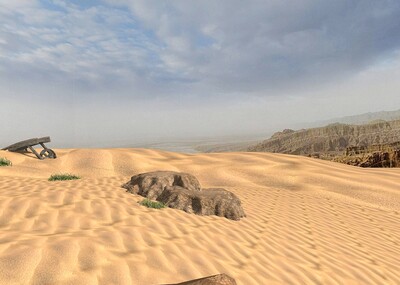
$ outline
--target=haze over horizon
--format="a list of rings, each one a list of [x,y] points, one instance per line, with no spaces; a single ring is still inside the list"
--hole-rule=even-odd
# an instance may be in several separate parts
[[[25,0],[8,1],[0,0],[0,66],[1,146],[32,137],[48,135],[59,145],[87,145],[102,142],[113,144],[124,141],[138,142],[166,138],[187,138],[233,136],[257,136],[304,123],[376,111],[400,109],[400,1],[393,1],[287,1],[153,1],[105,0],[101,1]]]

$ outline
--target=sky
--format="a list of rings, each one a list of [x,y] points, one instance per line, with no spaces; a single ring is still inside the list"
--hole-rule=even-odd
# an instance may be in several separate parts
[[[54,144],[59,147],[100,146],[116,146],[120,143],[206,137],[239,136],[266,136],[272,132],[310,122],[368,112],[400,109],[400,0],[344,0],[326,1],[304,0],[278,0],[246,1],[236,0],[202,1],[180,0],[173,1],[133,0],[74,1],[52,0],[0,0],[0,144],[5,145],[28,138],[50,135]]]

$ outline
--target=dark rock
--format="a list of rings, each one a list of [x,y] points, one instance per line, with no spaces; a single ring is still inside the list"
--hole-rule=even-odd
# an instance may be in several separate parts
[[[359,166],[364,167],[390,167],[390,160],[389,153],[387,152],[374,152],[366,157],[366,159],[362,162],[361,162]]]
[[[246,217],[241,205],[240,199],[232,193],[222,188],[208,189],[201,189],[198,180],[192,175],[186,173],[182,173],[167,171],[156,171],[132,176],[130,181],[122,186],[129,192],[140,195],[149,199],[158,201],[163,203],[167,206],[171,208],[182,210],[188,213],[193,213],[199,215],[215,215],[234,220],[240,220],[241,217]]]
[[[179,187],[166,187],[162,194],[156,200],[163,203],[169,207],[200,215],[215,215],[234,220],[240,220],[240,218],[246,216],[241,206],[240,199],[234,194],[226,190],[221,188],[203,189],[199,192],[186,189]]]
[[[203,278],[187,281],[182,283],[168,284],[164,284],[167,285],[237,285],[236,281],[232,278],[229,276],[225,274],[217,274],[219,275],[215,275]]]
[[[359,146],[352,146],[347,148],[345,156],[340,156],[334,159],[334,161],[345,163],[351,165],[363,167],[400,167],[400,143],[395,144],[376,145],[357,147]]]
[[[200,191],[200,184],[196,177],[190,174],[185,173],[181,173],[170,171],[158,171],[154,172],[143,173],[138,175],[132,176],[130,181],[122,186],[128,190],[128,191],[134,194],[138,194],[153,200],[157,199],[161,194],[167,186],[172,187],[177,186],[194,191]]]

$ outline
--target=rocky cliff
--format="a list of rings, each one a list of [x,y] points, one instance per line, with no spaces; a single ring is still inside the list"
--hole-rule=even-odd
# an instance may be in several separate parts
[[[395,142],[400,141],[400,120],[392,121],[379,121],[372,123],[361,125],[333,124],[323,127],[308,129],[304,129],[295,131],[289,129],[276,133],[270,138],[258,144],[249,147],[248,151],[270,152],[292,154],[318,156],[335,156],[345,152],[346,148],[350,146],[367,146],[381,144],[389,144]]]

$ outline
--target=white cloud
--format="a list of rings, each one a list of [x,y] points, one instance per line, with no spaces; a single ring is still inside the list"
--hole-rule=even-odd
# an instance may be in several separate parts
[[[10,11],[2,14],[0,33],[2,55],[0,64],[8,70],[6,75],[9,79],[19,75],[22,69],[27,73],[41,74],[45,80],[62,80],[67,86],[78,77],[87,88],[98,88],[98,86],[111,86],[122,80],[127,84],[139,77],[143,77],[142,83],[148,80],[149,74],[156,74],[161,72],[157,51],[160,48],[155,45],[146,33],[140,29],[132,16],[124,10],[110,7],[98,6],[83,9],[78,6],[62,1],[53,1],[51,9],[45,5],[25,6],[21,2],[18,10],[14,9],[16,4],[8,7]],[[37,82],[38,77],[25,78],[43,85],[47,82]]]
[[[7,0],[0,0],[0,7],[3,12],[8,11],[14,10],[18,8],[19,9],[23,8],[32,7],[36,6],[38,2],[37,0],[15,0],[11,1]]]

